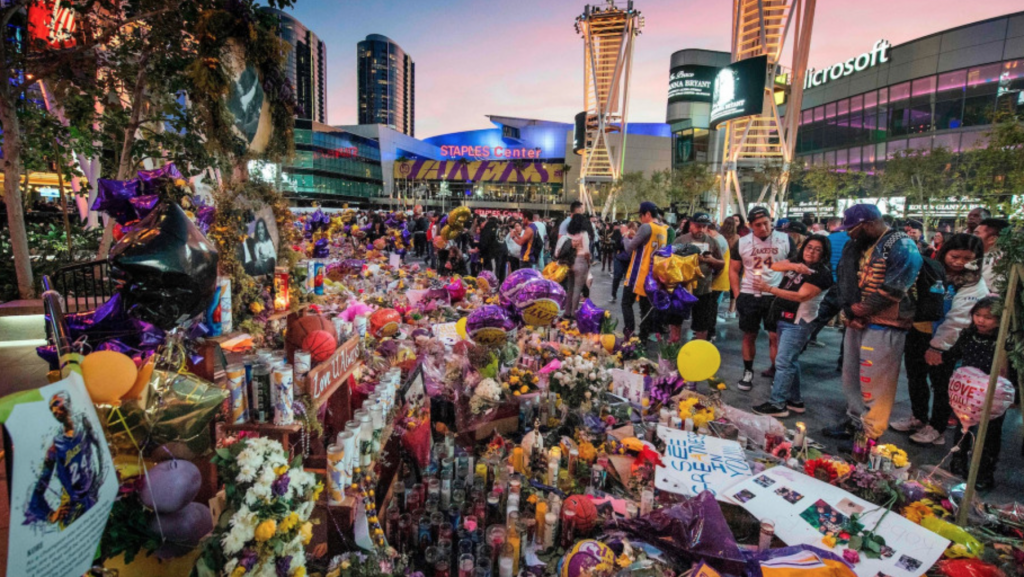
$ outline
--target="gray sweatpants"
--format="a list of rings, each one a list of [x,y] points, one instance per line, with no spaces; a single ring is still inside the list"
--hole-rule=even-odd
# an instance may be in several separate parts
[[[855,423],[860,423],[866,434],[873,439],[879,438],[888,427],[890,414],[895,400],[906,335],[906,331],[874,326],[863,329],[846,328],[844,347],[844,361],[842,377],[843,390],[846,400],[848,413]]]
[[[574,317],[580,305],[581,296],[581,292],[586,285],[587,277],[590,267],[590,256],[577,256],[571,269],[568,274],[568,280],[566,289],[568,300],[566,304],[566,309],[569,314]]]

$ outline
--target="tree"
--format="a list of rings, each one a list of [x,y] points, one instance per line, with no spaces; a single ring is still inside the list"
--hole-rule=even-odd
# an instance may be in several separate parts
[[[817,207],[831,207],[829,214],[834,214],[836,207],[836,202],[841,198],[858,196],[862,183],[862,173],[857,172],[839,171],[835,166],[828,164],[817,164],[806,167],[800,166],[793,171],[794,184],[799,184],[813,199]]]
[[[946,148],[940,147],[927,150],[921,149],[901,150],[888,160],[880,181],[883,193],[889,196],[904,196],[909,199],[908,204],[920,207],[925,235],[928,234],[929,223],[933,220],[933,205],[935,199],[944,200],[955,196],[962,187],[953,168],[956,160],[956,155]]]
[[[694,162],[685,164],[678,169],[672,171],[671,180],[668,196],[671,203],[686,205],[688,214],[693,214],[705,194],[714,190],[718,182],[718,175],[710,169],[709,164]]]
[[[777,214],[780,207],[784,201],[782,190],[788,183],[790,175],[789,167],[780,159],[772,158],[767,160],[755,169],[753,173],[753,180],[762,187],[757,202],[762,203],[766,202],[773,214]]]
[[[978,200],[994,212],[1014,216],[1021,208],[1019,200],[1024,193],[1024,122],[1022,117],[1004,112],[997,115],[993,125],[986,135],[987,143],[985,147],[963,152],[958,167],[966,195]]]

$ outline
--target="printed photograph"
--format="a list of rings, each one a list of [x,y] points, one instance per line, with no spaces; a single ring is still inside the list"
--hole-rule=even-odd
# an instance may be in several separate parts
[[[921,566],[921,562],[918,560],[907,555],[901,555],[896,564],[896,566],[910,572],[917,572]]]
[[[766,488],[771,486],[776,483],[774,480],[766,476],[763,475],[755,478],[754,482],[759,485]]]
[[[754,493],[745,489],[737,493],[732,497],[741,503],[745,503],[749,501],[755,497]]]
[[[819,499],[813,504],[801,513],[800,517],[817,530],[821,535],[835,537],[839,543],[846,543],[849,538],[849,534],[845,532],[844,527],[847,523],[849,518],[831,506],[823,500]]]
[[[788,502],[792,504],[796,504],[799,501],[805,496],[787,487],[780,487],[774,492],[780,496]]]
[[[249,212],[246,216],[246,236],[243,242],[239,245],[238,256],[246,273],[251,276],[260,276],[274,273],[276,265],[277,230],[273,212],[268,206],[260,210]]]

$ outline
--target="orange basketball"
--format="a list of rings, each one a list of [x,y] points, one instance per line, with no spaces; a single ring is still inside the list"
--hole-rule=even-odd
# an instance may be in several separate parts
[[[302,349],[309,351],[313,362],[318,363],[323,362],[333,354],[337,347],[336,338],[330,333],[324,330],[318,330],[307,335],[302,344]]]
[[[575,495],[566,499],[562,507],[562,511],[572,511],[575,513],[574,522],[577,533],[577,537],[581,537],[590,531],[593,527],[597,519],[597,509],[593,502],[587,497],[582,495]]]
[[[337,338],[333,324],[328,318],[320,315],[306,315],[293,320],[288,326],[285,337],[286,342],[295,350],[304,348],[303,344],[306,338],[315,331],[325,331],[334,338],[335,342]]]
[[[371,314],[369,320],[371,334],[375,337],[379,338],[392,336],[397,333],[402,319],[400,314],[394,309],[386,308],[388,309],[378,309]]]

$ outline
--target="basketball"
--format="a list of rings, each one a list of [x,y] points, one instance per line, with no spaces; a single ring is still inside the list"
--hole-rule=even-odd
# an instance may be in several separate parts
[[[306,336],[302,343],[302,349],[309,351],[313,362],[318,363],[322,362],[329,358],[335,351],[337,347],[336,338],[330,333],[324,330],[317,330]]]
[[[288,326],[285,337],[286,343],[294,350],[298,350],[304,348],[303,344],[306,338],[312,333],[316,331],[325,331],[332,336],[335,342],[337,338],[333,324],[330,320],[323,316],[319,315],[305,315],[294,320]]]
[[[572,511],[575,513],[574,522],[578,537],[582,536],[589,532],[593,527],[597,519],[597,508],[588,497],[581,495],[575,495],[566,499],[562,507],[562,511]]]

